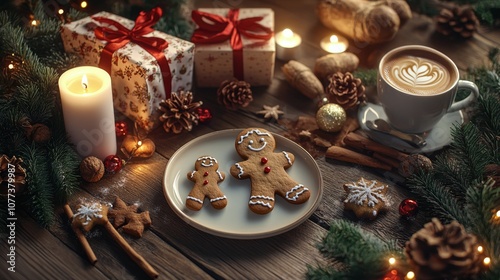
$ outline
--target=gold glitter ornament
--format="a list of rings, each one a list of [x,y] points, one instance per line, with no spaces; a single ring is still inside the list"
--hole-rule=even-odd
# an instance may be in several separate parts
[[[329,132],[337,132],[341,130],[346,120],[346,112],[342,107],[338,105],[333,103],[322,105],[316,114],[316,121],[319,128],[324,131]]]

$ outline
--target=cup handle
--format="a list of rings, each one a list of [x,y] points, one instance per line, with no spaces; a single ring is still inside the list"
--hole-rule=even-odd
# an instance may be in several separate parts
[[[459,80],[458,83],[458,89],[464,88],[465,89],[469,89],[471,92],[471,94],[461,101],[455,102],[452,105],[448,110],[448,112],[452,112],[460,110],[466,107],[472,103],[475,99],[479,97],[479,91],[477,86],[472,82],[464,80]]]

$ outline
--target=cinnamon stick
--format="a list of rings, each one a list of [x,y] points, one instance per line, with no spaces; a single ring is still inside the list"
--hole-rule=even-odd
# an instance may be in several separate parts
[[[88,259],[93,266],[97,262],[97,258],[89,244],[88,241],[85,236],[82,232],[80,228],[71,226],[73,229],[77,238],[81,244],[86,254]],[[73,217],[73,213],[69,205],[65,204],[63,208],[69,220],[72,221]]]
[[[132,248],[124,238],[120,235],[109,221],[103,224],[105,228],[111,236],[129,256],[133,261],[139,265],[143,271],[145,271],[148,276],[154,279],[158,277],[159,273],[139,254]]]
[[[399,161],[406,159],[408,155],[397,150],[383,145],[373,141],[367,138],[355,133],[349,133],[344,140],[346,144],[351,147],[367,150],[379,153],[386,156],[396,159]]]
[[[347,162],[358,164],[365,166],[386,170],[388,171],[393,168],[389,165],[376,159],[356,152],[351,150],[336,146],[331,146],[326,152],[326,157],[342,161]]]
[[[395,159],[392,158],[379,153],[374,153],[373,152],[372,157],[381,161],[393,167],[394,168],[399,168],[400,164],[400,162]]]

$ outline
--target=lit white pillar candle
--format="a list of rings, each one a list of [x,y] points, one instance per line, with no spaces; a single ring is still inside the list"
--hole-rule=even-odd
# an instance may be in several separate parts
[[[276,57],[281,60],[288,60],[295,59],[297,55],[298,50],[301,43],[301,37],[290,29],[287,28],[280,32],[275,35],[276,47]]]
[[[114,114],[112,94],[111,79],[109,74],[100,68],[88,66],[83,66],[70,69],[62,74],[59,79],[59,87],[64,119],[66,130],[69,136],[70,141],[74,144],[78,152],[82,157],[93,156],[103,159],[109,155],[115,155],[117,149],[115,129]]]
[[[347,48],[348,47],[348,43],[347,39],[339,35],[332,35],[324,38],[320,43],[322,49],[329,53],[340,53],[344,52]]]

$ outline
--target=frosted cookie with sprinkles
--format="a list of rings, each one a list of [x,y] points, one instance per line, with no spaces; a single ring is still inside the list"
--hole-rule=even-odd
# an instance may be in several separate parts
[[[226,207],[227,203],[227,198],[219,188],[218,183],[222,182],[225,178],[225,173],[218,171],[219,165],[216,159],[210,156],[200,156],[195,163],[195,170],[187,174],[187,178],[196,183],[186,198],[186,207],[192,210],[197,211],[201,209],[203,205],[205,197],[207,197],[214,208],[219,209]]]
[[[344,201],[344,208],[353,211],[358,218],[375,219],[379,213],[381,209],[385,207],[387,200],[386,194],[388,190],[388,186],[375,180],[368,180],[361,177],[357,182],[347,183],[342,186],[348,195]]]
[[[251,179],[251,195],[249,201],[249,208],[254,212],[260,214],[267,214],[273,210],[275,203],[275,194],[281,196],[288,202],[294,204],[300,204],[306,202],[310,196],[310,190],[302,184],[298,183],[292,179],[286,171],[287,168],[291,167],[295,159],[293,154],[285,151],[281,152],[274,152],[276,144],[274,137],[269,131],[261,128],[248,128],[239,133],[235,141],[235,147],[237,152],[244,160],[233,165],[230,170],[231,175],[238,179]]]

